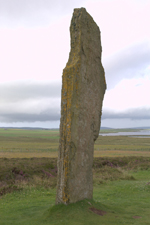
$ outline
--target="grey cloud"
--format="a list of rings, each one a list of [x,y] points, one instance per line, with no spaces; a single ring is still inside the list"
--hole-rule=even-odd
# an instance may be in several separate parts
[[[49,121],[55,121],[60,119],[60,101],[61,93],[60,95],[61,86],[61,82],[45,83],[40,83],[36,82],[32,83],[15,82],[13,83],[5,84],[0,83],[0,122],[4,123],[23,122],[30,122],[30,123],[38,121],[44,122]],[[145,119],[150,120],[150,108],[145,108],[129,109],[125,111],[121,112],[115,112],[111,110],[108,110],[104,108],[102,116],[102,120],[109,119],[123,119],[140,120]]]
[[[0,0],[0,16],[1,26],[2,24],[11,25],[26,25],[31,26],[44,24],[48,24],[52,19],[52,17],[57,18],[61,15],[72,12],[73,8],[76,7],[81,7],[81,4],[86,0],[71,0],[73,1],[66,0],[60,1],[62,0],[54,0],[56,1],[50,0]]]
[[[42,122],[51,121],[55,121],[60,120],[60,108],[58,107],[54,108],[48,108],[40,113],[37,114],[36,112],[32,113],[28,113],[10,112],[4,113],[0,115],[0,122],[6,123],[23,122],[28,122],[30,123],[38,121]],[[129,110],[122,112],[118,112],[108,111],[104,109],[103,112],[102,116],[102,120],[109,119],[122,119],[120,120],[129,119],[135,121],[145,120],[149,120],[150,118],[150,108],[148,109],[143,109],[145,108],[139,109],[138,108],[136,109]]]
[[[108,89],[113,88],[117,83],[123,79],[128,79],[132,78],[136,76],[142,76],[143,74],[144,69],[150,65],[150,45],[148,42],[144,42],[129,47],[105,59],[103,63],[104,65],[106,76],[107,85]]]
[[[122,112],[116,112],[109,110],[105,110],[104,108],[103,112],[102,117],[103,121],[105,119],[123,119],[140,120],[146,119],[149,120],[150,118],[150,108],[136,108],[134,109],[129,109]]]
[[[48,108],[38,113],[36,111],[33,113],[27,112],[29,113],[17,112],[11,112],[2,113],[0,116],[0,122],[6,123],[23,122],[28,122],[30,123],[38,121],[42,122],[51,121],[55,121],[60,120],[60,107],[58,107],[52,108],[48,106]],[[102,116],[102,120],[109,119],[122,119],[120,120],[129,119],[135,121],[145,120],[149,120],[150,118],[150,107],[149,109],[141,108],[142,109],[139,108],[135,109],[130,109],[126,111],[121,112],[117,112],[109,111],[104,109],[103,112]]]
[[[36,82],[25,81],[23,82],[4,83],[1,83],[0,86],[0,101],[13,102],[26,100],[31,99],[51,98],[60,98],[61,92],[61,83],[60,81],[56,82],[46,82],[48,83],[40,82],[42,83]]]
[[[59,109],[55,108],[55,109],[50,108],[38,114],[34,113],[17,113],[19,112],[13,113],[9,113],[1,114],[0,117],[0,122],[7,123],[24,122],[28,122],[30,123],[39,121],[42,122],[51,121],[55,121],[60,120],[60,114]]]
[[[36,82],[29,83],[26,81],[25,83],[21,82],[7,83],[0,83],[0,122],[4,123],[21,122],[25,122],[46,121],[54,121],[59,120],[60,116],[60,111],[61,83],[59,82],[42,83]]]

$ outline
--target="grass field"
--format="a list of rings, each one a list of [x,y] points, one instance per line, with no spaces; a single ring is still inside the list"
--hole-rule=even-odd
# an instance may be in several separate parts
[[[35,157],[36,154],[36,157],[57,157],[58,146],[59,138],[59,131],[57,130],[31,130],[11,129],[0,129],[0,157],[13,158],[26,158]]]
[[[13,158],[20,158],[43,157],[57,157],[57,154],[59,142],[59,130],[31,130],[9,129],[0,129],[0,157]],[[100,136],[95,143],[94,149],[95,151],[93,156],[98,157],[103,156],[101,157],[109,156],[113,157],[120,156],[137,156],[135,155],[142,156],[150,156],[150,138],[142,138],[123,136]]]
[[[93,183],[94,187],[93,196],[93,200],[84,200],[77,203],[68,205],[55,205],[57,170],[57,154],[59,139],[59,134],[58,130],[26,130],[0,129],[0,225],[49,225],[71,225],[95,225],[99,224],[106,225],[134,224],[139,225],[145,225],[150,224],[150,138],[133,138],[125,136],[113,137],[99,137],[95,144],[93,171]]]

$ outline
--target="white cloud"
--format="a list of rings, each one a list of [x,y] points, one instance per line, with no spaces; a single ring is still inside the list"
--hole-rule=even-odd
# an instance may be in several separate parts
[[[26,81],[21,81],[0,83],[0,102],[6,102],[4,103],[11,102],[12,102],[27,101],[31,99],[36,101],[38,99],[49,98],[47,99],[51,98],[55,99],[56,98],[60,98],[61,92],[61,82],[59,81],[46,81],[48,82],[40,81],[41,82],[37,81],[24,80]]]
[[[121,50],[118,52],[106,58],[103,63],[104,65],[106,77],[107,85],[108,89],[113,88],[119,82],[123,79],[131,79],[135,77],[143,77],[147,71],[148,66],[149,68],[150,62],[150,41],[146,42],[138,43]],[[131,84],[132,86],[132,82],[131,80]]]
[[[150,93],[150,73],[149,76],[144,76],[143,78],[131,79],[124,79],[119,83],[117,84],[115,88],[110,90],[106,91],[105,98],[104,96],[103,108],[113,111],[117,112],[121,112],[129,109],[140,108],[149,107],[150,109],[150,103],[149,99]]]
[[[150,0],[145,1],[133,0],[100,0],[92,1],[94,0],[89,0],[86,4],[87,11],[91,14],[96,22],[100,28],[101,32],[102,45],[103,53],[103,57],[105,57],[116,52],[122,48],[127,46],[132,45],[136,42],[141,42],[147,39],[150,39],[150,29],[148,29],[149,25],[150,17],[149,8],[150,10]]]
[[[1,29],[0,46],[0,67],[1,81],[7,81],[31,79],[36,80],[50,80],[61,79],[62,71],[65,66],[68,59],[70,47],[69,33],[70,17],[65,17],[60,21],[55,23],[48,27],[43,28],[29,29],[22,28],[12,29]]]

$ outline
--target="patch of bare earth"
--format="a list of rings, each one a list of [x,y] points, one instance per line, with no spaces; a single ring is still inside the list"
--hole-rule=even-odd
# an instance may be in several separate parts
[[[92,207],[88,209],[98,215],[103,216],[108,212],[104,211],[103,211],[99,209],[97,209],[93,207]]]
[[[133,216],[134,220],[135,219],[143,218],[141,216]]]

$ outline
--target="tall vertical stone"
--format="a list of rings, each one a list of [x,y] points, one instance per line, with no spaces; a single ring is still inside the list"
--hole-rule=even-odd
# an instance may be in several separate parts
[[[101,45],[99,28],[94,21],[92,17],[88,14],[84,8],[75,9],[73,15],[70,28],[71,40],[71,49],[69,59],[63,72],[62,82],[61,105],[60,137],[58,160],[58,174],[57,189],[56,204],[61,203],[67,204],[81,200],[86,198],[91,199],[93,196],[93,183],[92,168],[93,160],[94,142],[97,138],[99,134],[102,104],[106,86],[104,71],[101,61],[101,54],[102,50]]]

